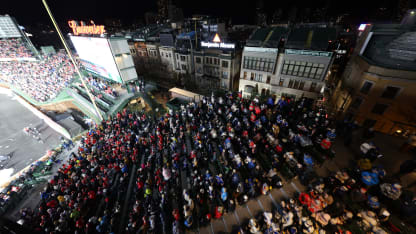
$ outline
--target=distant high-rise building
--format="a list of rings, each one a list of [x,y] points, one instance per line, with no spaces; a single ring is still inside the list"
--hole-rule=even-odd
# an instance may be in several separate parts
[[[276,10],[275,11],[273,14],[271,22],[273,24],[280,23],[280,22],[282,19],[282,14],[283,12],[281,8],[280,8]]]
[[[407,11],[404,15],[402,19],[401,24],[408,25],[415,25],[416,23],[416,9],[411,9]]]
[[[158,19],[158,15],[156,13],[152,12],[146,12],[144,15],[146,25],[153,24],[155,24],[156,23]]]
[[[183,12],[182,8],[177,8],[175,5],[171,4],[170,4],[168,8],[168,19],[169,19],[174,22],[181,21],[184,19]]]
[[[157,0],[158,14],[158,18],[159,20],[163,20],[168,18],[169,10],[170,1],[168,0]]]
[[[288,20],[291,22],[296,22],[297,18],[297,14],[298,8],[294,6],[290,9],[288,17]]]
[[[264,5],[263,0],[258,0],[256,4],[256,24],[260,26],[265,26],[267,23],[267,16],[265,12],[264,11]]]
[[[398,3],[397,11],[397,15],[396,17],[398,21],[401,21],[404,17],[408,11],[409,9],[410,4],[409,0],[399,0]]]

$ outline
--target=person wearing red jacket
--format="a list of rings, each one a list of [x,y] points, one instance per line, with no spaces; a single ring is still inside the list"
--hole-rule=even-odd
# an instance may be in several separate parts
[[[322,140],[320,146],[321,144],[322,149],[326,150],[330,149],[331,145],[331,141],[327,138],[326,138]]]

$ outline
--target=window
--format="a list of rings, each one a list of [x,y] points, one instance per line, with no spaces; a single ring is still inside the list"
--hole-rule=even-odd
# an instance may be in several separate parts
[[[359,97],[355,97],[357,98],[352,102],[351,107],[357,109],[359,108],[363,101],[363,98]]]
[[[370,90],[373,85],[373,83],[368,81],[365,81],[361,89],[360,88],[360,92],[364,94],[368,94]]]
[[[270,84],[271,78],[270,74],[269,76],[268,74],[266,82],[268,84]]]
[[[247,72],[244,72],[244,74],[243,78],[246,79],[247,79]]]
[[[299,88],[301,90],[303,90],[305,82],[304,81],[300,81]]]
[[[282,78],[280,78],[279,82],[279,86],[283,86],[284,82],[284,79]]]
[[[311,92],[315,92],[315,91],[317,84],[316,82],[312,82],[309,90]]]
[[[256,81],[262,82],[262,74],[258,74],[258,80]]]
[[[162,58],[164,55],[164,53],[162,51],[161,54]]]
[[[394,99],[397,95],[400,90],[400,88],[391,86],[387,86],[382,95],[381,96],[381,97],[390,99]]]
[[[228,72],[227,71],[223,71],[223,78],[228,78]]]
[[[180,56],[181,60],[181,61],[185,61],[186,57],[185,59],[185,56]]]
[[[299,87],[299,81],[297,80],[295,80],[293,88],[296,89],[300,88]]]
[[[293,86],[294,81],[292,79],[289,81],[288,88],[292,88]]]
[[[267,72],[272,72],[274,67],[275,60],[274,59],[260,58],[252,57],[248,56],[244,56],[243,63],[243,68],[253,70],[255,70]]]
[[[186,70],[186,65],[181,65],[182,70]]]
[[[205,57],[205,63],[208,64],[209,60],[208,62],[208,57]]]
[[[196,57],[196,63],[201,64],[201,58],[200,57]]]
[[[251,80],[254,80],[254,73],[251,73]]]
[[[213,64],[212,59],[210,56],[209,60],[209,64]]]
[[[377,103],[378,104],[374,105],[373,109],[371,111],[372,113],[381,115],[385,112],[388,107],[388,105]]]
[[[319,79],[322,75],[325,65],[323,64],[298,61],[285,60],[283,63],[282,71],[281,72],[282,74],[295,76],[304,77],[315,79]]]
[[[222,80],[224,81],[221,81],[221,87],[223,88],[227,88],[227,85],[226,81]]]
[[[228,61],[222,61],[222,67],[224,68],[228,68]]]

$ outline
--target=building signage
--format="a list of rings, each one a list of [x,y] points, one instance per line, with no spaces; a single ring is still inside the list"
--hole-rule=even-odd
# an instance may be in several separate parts
[[[305,55],[312,56],[317,56],[330,57],[332,56],[332,52],[318,51],[300,50],[286,49],[285,52],[285,54]]]
[[[270,48],[254,47],[246,47],[248,46],[244,47],[244,51],[247,52],[254,52],[271,53],[276,53],[276,54],[278,53],[278,49],[276,48]]]
[[[216,34],[213,40],[213,42],[207,42],[201,41],[201,47],[212,48],[229,49],[233,49],[235,48],[235,44],[231,43],[225,43],[221,42],[221,41],[218,34]]]
[[[235,48],[235,44],[228,43],[208,42],[201,42],[201,46],[203,47],[212,48],[231,49],[234,49]]]
[[[78,22],[74,20],[68,21],[68,23],[69,26],[72,30],[74,35],[86,34],[89,35],[100,35],[105,33],[104,25],[95,25],[93,21],[91,21],[92,25],[85,25],[85,24],[82,20],[78,26]]]

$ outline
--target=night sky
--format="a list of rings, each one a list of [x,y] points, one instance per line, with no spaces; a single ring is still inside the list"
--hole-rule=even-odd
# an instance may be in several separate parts
[[[157,12],[156,0],[49,0],[48,2],[57,20],[61,23],[65,22],[70,19],[83,20],[93,19],[97,24],[102,23],[105,18],[118,18],[122,19],[124,23],[129,23],[136,19],[143,19],[143,13],[150,11]],[[329,14],[334,15],[344,13],[348,13],[366,20],[378,7],[386,7],[391,9],[398,5],[398,0],[344,0],[340,1],[322,0],[287,0],[283,1],[277,0],[263,0],[264,9],[270,17],[277,8],[282,8],[284,15],[288,15],[293,6],[299,7],[298,12],[305,8],[309,8],[329,6]],[[260,0],[172,0],[175,4],[183,9],[185,17],[194,14],[209,14],[217,16],[223,16],[232,17],[234,23],[254,23],[256,6]],[[20,24],[25,25],[32,25],[38,22],[49,23],[45,9],[43,7],[41,0],[6,0],[1,3],[0,14],[8,14],[15,17]],[[414,6],[414,0],[408,0],[410,7]]]

